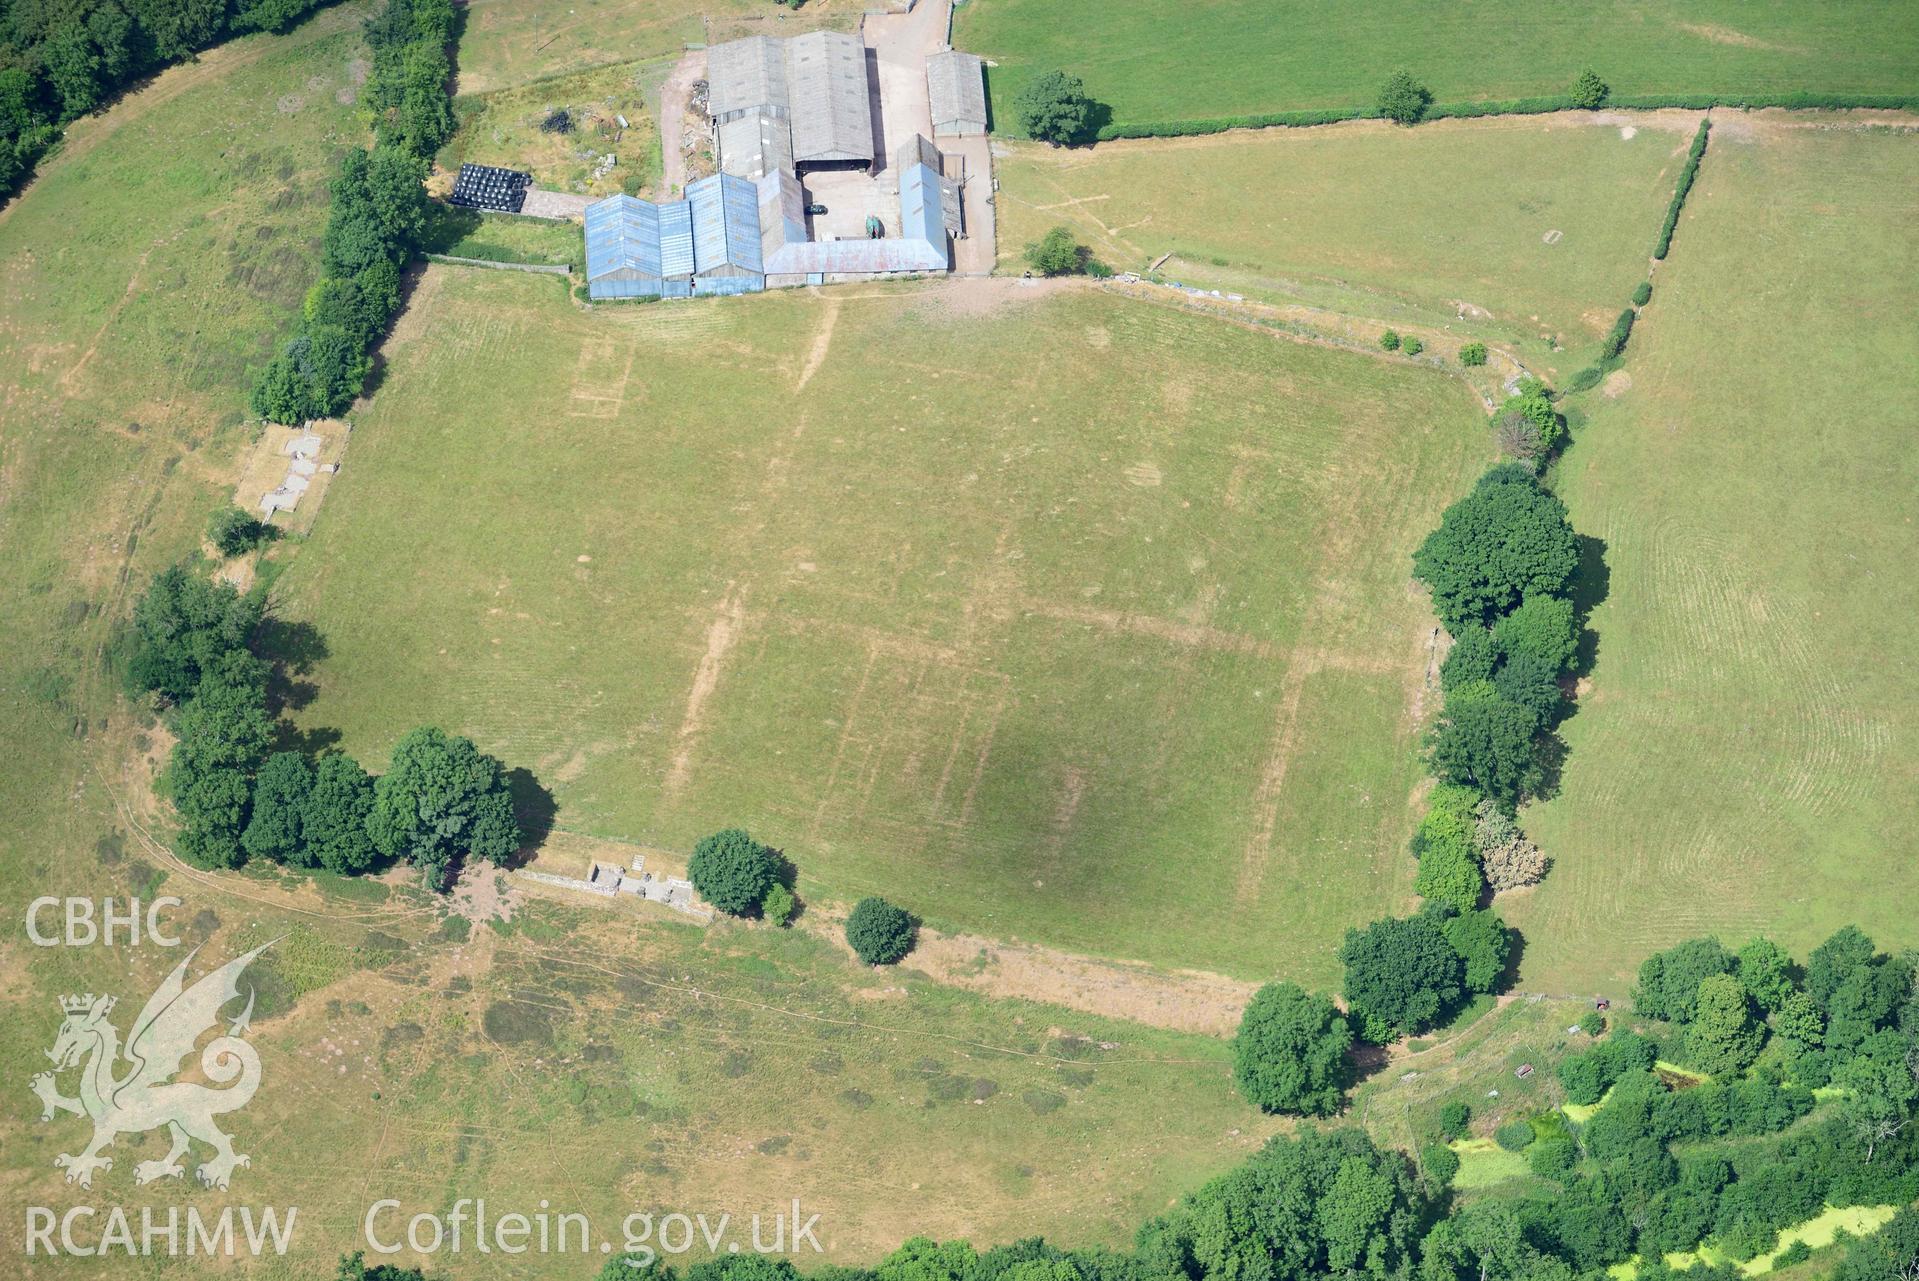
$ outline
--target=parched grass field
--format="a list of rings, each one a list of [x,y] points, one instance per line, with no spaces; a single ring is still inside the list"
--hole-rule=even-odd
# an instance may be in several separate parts
[[[1919,258],[1919,150],[1910,131],[1833,129],[1770,114],[1717,127],[1673,247],[1630,346],[1617,398],[1594,393],[1558,479],[1579,529],[1604,540],[1611,589],[1592,617],[1598,660],[1570,723],[1562,796],[1522,816],[1556,863],[1546,882],[1509,914],[1527,934],[1527,983],[1559,992],[1598,986],[1619,994],[1638,957],[1683,937],[1714,930],[1733,945],[1762,929],[1801,955],[1836,927],[1855,920],[1887,948],[1919,942],[1911,906],[1919,892],[1919,845],[1910,818],[1919,806],[1919,655],[1910,621],[1919,612],[1914,497],[1919,491],[1919,386],[1911,376],[1919,322],[1912,285]]]
[[[843,900],[883,892],[941,926],[1255,978],[1279,971],[1328,982],[1343,930],[1405,902],[1417,715],[1429,677],[1433,625],[1406,579],[1406,550],[1487,459],[1488,440],[1469,391],[1432,371],[1321,348],[1102,291],[986,281],[579,312],[543,282],[433,268],[388,352],[385,385],[357,414],[349,460],[307,545],[280,584],[286,614],[314,624],[331,648],[302,721],[378,762],[404,726],[426,719],[460,727],[555,791],[561,826],[681,850],[717,827],[742,823],[797,862],[803,891]]]
[[[1576,6],[1542,6],[1517,0],[1471,0],[1442,7],[1408,2],[1327,5],[1304,0],[1225,0],[1177,8],[1155,0],[1115,4],[1086,0],[970,0],[956,11],[955,44],[999,63],[988,74],[997,130],[1016,132],[1014,100],[1032,75],[1058,67],[1079,76],[1118,123],[1156,122],[1290,110],[1373,106],[1380,86],[1392,72],[1408,68],[1444,103],[1565,93],[1585,66],[1594,67],[1619,95],[1823,93],[1910,94],[1919,82],[1919,12],[1898,0],[1858,0],[1812,5],[1782,0],[1611,0]]]
[[[1409,132],[1368,122],[1330,127],[1103,144],[1089,152],[1018,143],[998,164],[1001,269],[1018,270],[1022,249],[1052,226],[1065,224],[1114,270],[1140,270],[1171,252],[1160,273],[1172,279],[1408,324],[1439,325],[1517,345],[1528,366],[1546,371],[1579,369],[1643,273],[1698,115],[1671,111],[1626,118],[1575,116],[1439,122]]]
[[[630,177],[648,192],[660,177],[660,134],[649,103],[670,65],[658,60],[651,63],[624,63],[458,98],[454,103],[460,127],[436,159],[442,169],[455,170],[464,163],[497,165],[529,172],[538,187],[601,196],[619,193]],[[568,133],[546,132],[540,127],[554,110],[567,109],[575,126]],[[610,152],[619,163],[596,177],[599,159]],[[629,122],[623,130],[617,122],[621,116]]]
[[[858,27],[859,7],[832,3],[811,3],[792,10],[760,0],[703,0],[696,6],[668,0],[474,0],[465,8],[466,20],[459,47],[457,89],[462,94],[482,93],[613,63],[678,56],[685,45],[715,42],[756,34],[783,36],[823,27],[846,30]]]
[[[634,1212],[728,1214],[744,1242],[749,1216],[789,1212],[793,1196],[816,1215],[825,1256],[803,1251],[796,1263],[870,1262],[918,1232],[1004,1242],[1040,1231],[1063,1242],[1124,1245],[1139,1222],[1176,1196],[1246,1157],[1275,1128],[1236,1096],[1225,1043],[954,991],[901,972],[858,970],[837,949],[801,932],[697,926],[536,901],[506,929],[450,938],[407,901],[375,907],[337,899],[326,922],[220,900],[212,958],[287,933],[249,973],[265,1012],[251,1038],[263,1057],[263,1085],[254,1103],[225,1122],[252,1165],[234,1177],[235,1203],[299,1207],[295,1248],[283,1259],[237,1260],[233,1275],[277,1281],[328,1274],[339,1253],[366,1248],[361,1225],[376,1200],[403,1203],[378,1224],[399,1234],[415,1212],[446,1213],[455,1197],[485,1197],[493,1213],[583,1212],[594,1227],[589,1256],[400,1255],[476,1281],[593,1276],[602,1239],[621,1244],[621,1220]],[[85,1133],[71,1116],[41,1127],[19,1109],[8,1114],[8,1195],[23,1204],[64,1206],[87,1194],[65,1186],[52,1160]],[[149,949],[139,956],[73,949],[56,958],[64,980],[141,997],[179,956]],[[132,1165],[161,1151],[163,1136],[123,1137],[91,1193],[130,1207],[179,1205],[186,1195],[177,1185],[132,1186]],[[26,1081],[60,1019],[51,988],[21,1008],[1,1064]],[[146,1275],[109,1262],[101,1275]]]

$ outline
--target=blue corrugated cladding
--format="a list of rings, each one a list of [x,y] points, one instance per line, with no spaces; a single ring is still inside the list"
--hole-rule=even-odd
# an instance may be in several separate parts
[[[660,230],[661,272],[664,277],[689,277],[695,269],[695,254],[691,206],[682,200],[660,206]]]
[[[688,185],[687,202],[690,208],[696,273],[702,275],[713,272],[762,272],[757,190],[750,181],[730,174],[717,174]]]

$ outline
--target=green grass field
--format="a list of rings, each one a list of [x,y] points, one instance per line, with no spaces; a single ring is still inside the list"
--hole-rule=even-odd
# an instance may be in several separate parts
[[[1162,276],[1402,324],[1441,326],[1511,344],[1528,366],[1550,374],[1580,368],[1643,272],[1696,118],[1690,113],[1660,113],[1630,127],[1538,118],[1438,123],[1410,132],[1370,124],[1109,144],[1084,153],[1021,143],[998,166],[1001,269],[1017,269],[1022,247],[1063,222],[1114,269],[1141,270],[1169,252]]]
[[[562,826],[684,850],[707,831],[738,822],[788,852],[807,891],[845,900],[880,891],[945,926],[1259,978],[1277,969],[1327,982],[1342,931],[1405,901],[1415,720],[1432,639],[1422,600],[1405,583],[1405,550],[1485,461],[1487,442],[1470,395],[1455,381],[1400,364],[1320,349],[1112,294],[969,282],[941,290],[772,295],[731,303],[577,311],[543,282],[435,268],[392,344],[385,386],[355,417],[353,457],[281,587],[287,614],[314,623],[331,649],[303,719],[377,762],[406,725],[427,719],[459,727],[554,789]]]
[[[0,213],[0,675],[0,901],[14,925],[0,940],[14,1031],[0,1048],[0,1068],[17,1087],[0,1120],[10,1206],[226,1204],[219,1194],[132,1185],[132,1165],[161,1151],[159,1136],[123,1137],[91,1193],[65,1185],[51,1159],[84,1141],[73,1117],[41,1127],[23,1084],[46,1064],[63,993],[116,992],[121,1031],[180,953],[150,948],[31,948],[21,931],[28,901],[41,895],[183,897],[170,922],[211,961],[291,930],[258,969],[265,1085],[230,1128],[254,1162],[233,1185],[233,1202],[302,1206],[297,1252],[283,1262],[222,1264],[235,1276],[281,1281],[330,1274],[333,1257],[356,1246],[363,1206],[384,1194],[436,1209],[443,1189],[579,1203],[600,1224],[630,1209],[766,1210],[798,1190],[837,1258],[869,1259],[920,1227],[1010,1240],[1038,1222],[1065,1240],[1122,1242],[1143,1215],[1243,1156],[1268,1128],[1234,1096],[1221,1043],[933,987],[905,972],[874,978],[808,937],[741,930],[712,932],[538,905],[508,933],[455,944],[416,893],[361,880],[302,890],[268,874],[214,880],[173,864],[147,834],[166,835],[147,771],[165,746],[155,722],[130,710],[103,659],[116,627],[151,574],[197,546],[209,512],[228,500],[250,435],[242,420],[248,364],[271,351],[315,275],[328,175],[365,130],[350,101],[361,11],[344,7],[283,36],[237,41],[173,71],[101,118],[83,121],[27,194]],[[459,1277],[546,1277],[556,1272],[498,1256],[460,1262]],[[87,1260],[97,1276],[152,1275],[149,1265]],[[526,277],[534,292],[564,307],[552,281]],[[32,1276],[74,1270],[34,1260]]]
[[[999,63],[988,73],[997,129],[1015,132],[1014,98],[1032,75],[1055,67],[1079,75],[1117,123],[1157,122],[1298,109],[1372,107],[1381,84],[1395,70],[1410,69],[1444,103],[1565,93],[1584,67],[1591,66],[1620,94],[1911,93],[1919,82],[1919,12],[1895,0],[1859,0],[1814,6],[1782,0],[1663,0],[1546,7],[1507,0],[1477,0],[1438,7],[1403,2],[1327,5],[1291,0],[1276,4],[1226,0],[1174,10],[1161,3],[1100,4],[1092,0],[970,0],[956,13],[955,44]]]
[[[1717,129],[1668,260],[1626,356],[1630,386],[1613,398],[1595,393],[1558,476],[1577,528],[1605,541],[1610,593],[1593,615],[1598,657],[1578,713],[1567,725],[1563,796],[1523,816],[1556,865],[1537,893],[1509,910],[1528,936],[1527,983],[1559,992],[1597,985],[1619,994],[1638,957],[1680,938],[1714,930],[1733,945],[1763,929],[1801,955],[1837,926],[1855,920],[1888,948],[1919,942],[1908,907],[1919,888],[1911,815],[1919,804],[1919,678],[1910,620],[1919,609],[1912,500],[1919,487],[1919,393],[1907,372],[1919,343],[1919,310],[1910,287],[1919,251],[1919,151],[1903,133],[1789,127],[1776,120]]]

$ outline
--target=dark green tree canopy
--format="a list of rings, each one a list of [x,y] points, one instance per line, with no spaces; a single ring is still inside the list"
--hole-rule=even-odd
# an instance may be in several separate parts
[[[1856,971],[1872,964],[1878,952],[1873,940],[1855,925],[1847,925],[1836,932],[1810,954],[1806,963],[1805,991],[1823,1011],[1830,1006],[1834,993]]]
[[[776,882],[779,870],[775,854],[740,828],[729,828],[705,837],[696,844],[689,866],[689,878],[703,898],[719,910],[735,916],[751,915],[759,910],[766,895]]]
[[[1091,122],[1092,103],[1086,94],[1081,80],[1062,71],[1055,70],[1043,73],[1033,79],[1018,96],[1015,107],[1020,126],[1028,136],[1057,146],[1082,141]]]
[[[1738,959],[1713,937],[1685,941],[1663,952],[1653,954],[1642,963],[1632,995],[1635,1010],[1646,1016],[1684,1024],[1692,1020],[1698,991],[1702,981],[1708,977],[1734,973]]]
[[[1609,87],[1593,69],[1585,68],[1572,86],[1571,95],[1575,107],[1585,110],[1594,110],[1604,103],[1609,94]]]
[[[1243,1095],[1264,1111],[1326,1116],[1338,1112],[1351,1077],[1350,1049],[1354,1035],[1344,1014],[1323,994],[1309,994],[1290,982],[1274,982],[1261,987],[1247,1007],[1234,1043],[1235,1078]]]
[[[1401,125],[1412,125],[1421,120],[1432,101],[1432,93],[1407,71],[1402,70],[1392,74],[1382,87],[1377,102],[1378,115]]]
[[[1349,1010],[1359,1021],[1363,1038],[1380,1045],[1429,1025],[1457,1004],[1463,994],[1464,962],[1447,938],[1439,922],[1426,914],[1407,918],[1389,918],[1376,921],[1363,930],[1349,930],[1339,954],[1345,968],[1344,992]]]
[[[249,856],[284,863],[307,865],[303,824],[314,782],[313,770],[298,752],[278,752],[267,758],[255,778],[250,819],[241,840]]]
[[[1078,243],[1069,229],[1063,226],[1056,226],[1048,231],[1039,241],[1028,245],[1024,252],[1024,258],[1032,269],[1046,276],[1055,276],[1075,274],[1085,269],[1089,252]]]
[[[1478,682],[1451,692],[1429,741],[1429,760],[1434,771],[1443,781],[1477,790],[1510,810],[1523,798],[1536,792],[1543,780],[1536,742],[1539,719],[1534,710],[1503,698],[1492,683]]]
[[[403,737],[394,750],[391,766],[377,781],[367,828],[377,850],[390,857],[403,858],[421,869],[429,888],[445,890],[454,861],[470,855],[501,864],[518,850],[520,834],[501,762],[479,751],[470,740],[422,726]]]
[[[307,866],[317,865],[337,874],[352,875],[367,871],[378,858],[367,827],[374,804],[374,780],[352,757],[336,752],[320,757],[302,814],[301,823]]]
[[[1470,494],[1451,505],[1414,556],[1415,577],[1430,588],[1436,611],[1450,632],[1460,635],[1468,625],[1488,623],[1520,603],[1527,594],[1557,595],[1566,592],[1578,564],[1578,543],[1560,500],[1543,489],[1529,468],[1521,464],[1501,464],[1484,475]]]
[[[1578,644],[1577,629],[1572,602],[1566,598],[1535,593],[1527,594],[1519,606],[1496,623],[1492,632],[1500,653],[1509,661],[1525,656],[1535,659],[1541,668],[1556,676],[1571,666]]]
[[[1764,1038],[1764,1028],[1753,1019],[1750,997],[1738,979],[1728,972],[1708,976],[1700,982],[1695,993],[1693,1019],[1687,1033],[1686,1050],[1690,1064],[1710,1074],[1733,1076],[1746,1070],[1757,1056]]]
[[[849,915],[845,929],[846,940],[862,961],[870,965],[894,964],[910,952],[916,937],[916,923],[909,913],[879,897],[870,896],[860,900]]]
[[[1458,633],[1440,671],[1442,689],[1449,694],[1460,686],[1492,679],[1500,654],[1491,631],[1484,627],[1469,624]]]
[[[1432,1210],[1409,1161],[1400,1152],[1379,1150],[1362,1130],[1344,1128],[1328,1131],[1304,1129],[1295,1137],[1276,1136],[1247,1164],[1205,1185],[1166,1215],[1147,1224],[1138,1235],[1143,1277],[1265,1278],[1269,1281],[1300,1281],[1329,1276],[1385,1279],[1404,1275],[1412,1267],[1417,1240]]]
[[[264,595],[256,592],[243,595],[228,584],[198,577],[177,564],[159,573],[135,607],[134,620],[137,642],[128,673],[138,689],[155,691],[177,704],[194,694],[203,673],[219,656],[244,647],[264,614]]]
[[[1494,910],[1463,910],[1445,918],[1442,927],[1447,939],[1463,962],[1463,982],[1467,991],[1482,994],[1497,991],[1505,974],[1513,935]]]

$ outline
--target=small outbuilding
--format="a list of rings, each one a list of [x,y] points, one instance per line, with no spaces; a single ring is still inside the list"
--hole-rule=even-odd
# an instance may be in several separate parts
[[[977,55],[949,49],[932,55],[926,59],[926,73],[934,136],[961,136],[982,135],[987,132],[987,103],[984,82],[984,63]]]

